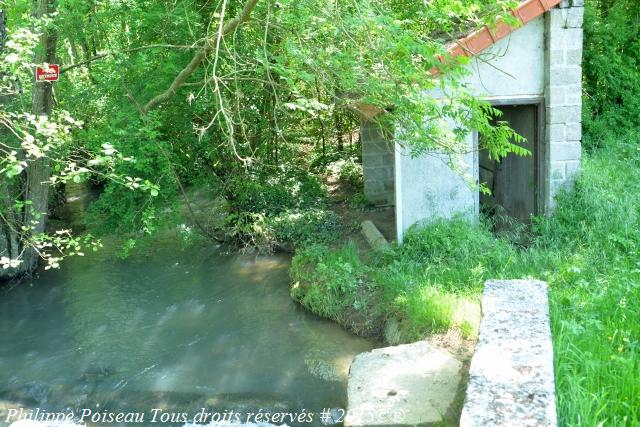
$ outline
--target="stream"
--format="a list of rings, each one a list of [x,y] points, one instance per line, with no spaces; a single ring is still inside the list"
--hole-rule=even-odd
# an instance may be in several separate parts
[[[116,258],[108,242],[101,251],[65,260],[60,269],[40,272],[38,276],[0,293],[0,425],[6,425],[7,410],[12,407],[39,408],[49,411],[142,412],[148,425],[152,409],[188,414],[189,419],[204,407],[210,412],[237,411],[290,412],[319,411],[323,408],[344,408],[346,403],[346,377],[353,356],[374,347],[372,342],[349,335],[334,323],[315,317],[294,303],[289,296],[288,256],[228,255],[212,244],[200,244],[182,250],[176,238],[157,237],[148,248],[137,250],[126,261]],[[184,420],[173,420],[164,424],[182,425]],[[319,425],[318,415],[306,425]]]

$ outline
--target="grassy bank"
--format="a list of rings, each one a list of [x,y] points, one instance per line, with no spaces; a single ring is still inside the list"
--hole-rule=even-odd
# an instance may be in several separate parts
[[[459,220],[439,223],[408,233],[404,244],[377,255],[359,253],[354,244],[348,243],[337,250],[316,244],[298,252],[292,266],[292,296],[313,312],[332,319],[361,335],[386,336],[389,341],[406,342],[455,327],[467,335],[473,335],[473,324],[466,316],[464,308],[478,299],[484,280],[491,278],[539,278],[550,283],[550,299],[556,367],[560,424],[569,426],[640,425],[640,315],[636,309],[640,297],[640,147],[640,136],[635,132],[623,138],[602,142],[599,149],[585,158],[575,191],[559,196],[555,215],[551,218],[537,218],[531,231],[494,236],[487,224],[471,225]]]

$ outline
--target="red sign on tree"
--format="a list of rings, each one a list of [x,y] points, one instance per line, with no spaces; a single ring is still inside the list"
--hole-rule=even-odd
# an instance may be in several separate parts
[[[41,81],[59,81],[59,64],[49,64],[46,66],[36,66],[36,81],[40,82]]]

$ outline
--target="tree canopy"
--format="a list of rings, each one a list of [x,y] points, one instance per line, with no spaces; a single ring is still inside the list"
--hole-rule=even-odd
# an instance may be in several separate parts
[[[81,242],[69,232],[46,234],[44,225],[51,195],[66,181],[91,180],[105,187],[92,209],[93,229],[143,234],[151,231],[162,217],[161,210],[181,196],[189,185],[206,182],[232,202],[246,197],[248,186],[264,184],[309,169],[310,153],[322,149],[320,166],[333,149],[341,150],[360,122],[363,105],[387,112],[375,118],[416,154],[433,149],[450,154],[453,164],[468,148],[463,139],[471,129],[484,131],[486,147],[496,158],[521,148],[510,142],[515,134],[505,125],[491,125],[498,112],[469,93],[462,83],[465,59],[439,61],[451,40],[482,25],[508,19],[516,0],[437,0],[421,2],[401,0],[258,0],[234,1],[186,0],[164,1],[142,0],[63,0],[47,1],[3,0],[0,4],[5,19],[1,52],[0,161],[3,201],[0,211],[5,240],[0,246],[4,267],[16,268],[32,250],[55,266],[62,255],[80,252]],[[47,63],[61,63],[60,80],[54,84],[34,82],[34,66]],[[247,206],[239,202],[235,213],[247,223],[255,222],[255,212],[247,219]],[[431,93],[435,88],[445,92],[445,99],[435,99]],[[430,72],[435,66],[442,71],[437,76]],[[454,122],[455,129],[442,124]]]

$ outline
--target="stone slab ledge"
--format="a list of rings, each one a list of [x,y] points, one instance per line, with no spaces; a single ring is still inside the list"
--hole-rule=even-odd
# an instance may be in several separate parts
[[[492,280],[486,281],[482,301],[483,317],[481,321],[478,344],[471,362],[468,384],[460,423],[461,427],[501,426],[528,427],[557,426],[553,362],[553,351],[551,338],[547,292],[547,283],[535,280]]]

